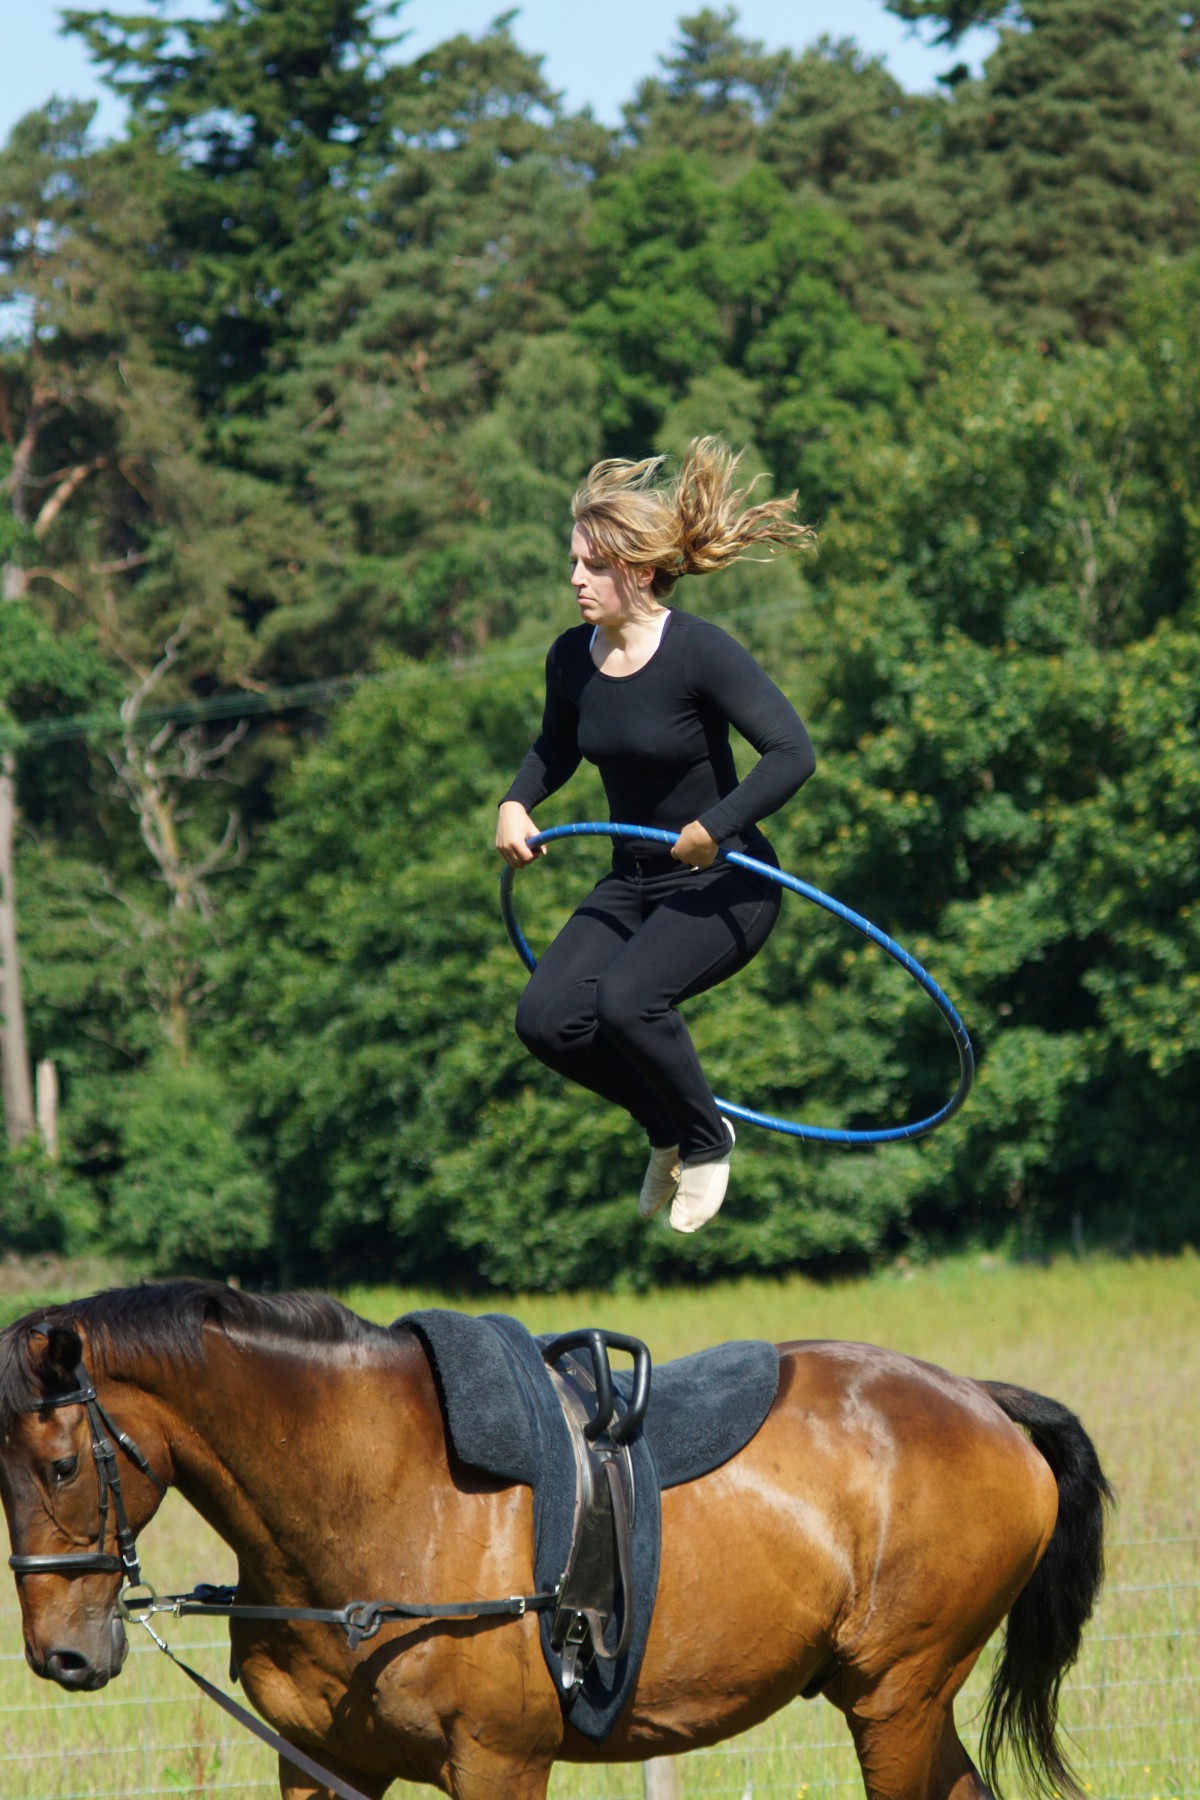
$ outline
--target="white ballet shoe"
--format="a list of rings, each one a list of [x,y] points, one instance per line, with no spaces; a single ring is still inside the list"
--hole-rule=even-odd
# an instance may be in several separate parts
[[[726,1119],[731,1141],[725,1155],[715,1161],[693,1164],[684,1161],[669,1220],[672,1229],[682,1233],[694,1233],[713,1218],[721,1208],[728,1187],[730,1160],[736,1137],[732,1123]]]
[[[653,1148],[644,1175],[638,1202],[638,1211],[641,1218],[647,1220],[656,1216],[675,1194],[682,1171],[678,1145]]]

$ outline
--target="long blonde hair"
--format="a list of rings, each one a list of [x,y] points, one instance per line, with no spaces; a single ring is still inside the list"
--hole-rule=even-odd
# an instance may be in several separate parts
[[[747,505],[754,483],[736,489],[734,479],[740,458],[718,437],[694,439],[675,478],[665,475],[666,458],[658,456],[641,460],[609,459],[595,465],[573,497],[572,516],[600,553],[635,570],[651,568],[654,572],[649,592],[659,601],[669,596],[680,576],[711,573],[761,547],[771,556],[786,548],[805,548],[814,541],[813,530],[794,519],[796,496]]]

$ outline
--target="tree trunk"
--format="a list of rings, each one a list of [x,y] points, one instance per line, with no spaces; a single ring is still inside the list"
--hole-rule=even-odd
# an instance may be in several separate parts
[[[0,755],[0,1074],[2,1078],[5,1122],[9,1144],[21,1144],[34,1130],[34,1104],[27,1046],[16,928],[16,906],[13,870],[13,842],[16,812],[14,753],[9,750]]]
[[[59,1092],[56,1065],[52,1060],[40,1060],[37,1065],[35,1077],[35,1094],[38,1131],[47,1156],[53,1161],[58,1161],[58,1106]]]

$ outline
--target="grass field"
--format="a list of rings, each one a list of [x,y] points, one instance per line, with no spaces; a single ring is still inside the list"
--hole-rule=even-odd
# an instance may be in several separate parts
[[[792,1278],[653,1295],[590,1295],[481,1302],[475,1310],[508,1310],[539,1331],[595,1322],[643,1336],[659,1362],[728,1337],[843,1337],[883,1343],[976,1376],[1003,1378],[1055,1396],[1083,1416],[1121,1502],[1110,1526],[1109,1584],[1064,1694],[1063,1713],[1085,1783],[1098,1800],[1200,1800],[1200,1258],[1153,1261],[1082,1260],[1020,1267],[976,1256],[826,1288]],[[229,1725],[145,1639],[118,1682],[97,1696],[69,1697],[33,1678],[23,1663],[14,1591],[6,1581],[0,1602],[0,1793],[8,1800],[70,1800],[117,1795],[260,1796],[275,1793],[273,1759]],[[847,1734],[832,1707],[801,1702],[733,1744],[682,1759],[685,1796],[798,1797],[803,1800],[861,1792]],[[143,1562],[164,1591],[231,1575],[230,1554],[173,1495],[143,1537]],[[32,1305],[83,1291],[103,1273],[47,1269],[0,1277],[0,1323]],[[637,1767],[579,1770],[562,1767],[551,1785],[552,1800],[640,1800],[643,1784]],[[218,1631],[200,1621],[171,1625],[172,1646],[215,1679],[224,1677],[226,1657]],[[357,1311],[382,1322],[439,1296],[361,1288],[343,1296]],[[969,1738],[973,1700],[958,1707]],[[976,1701],[985,1675],[980,1669],[967,1692]],[[392,1795],[428,1793],[398,1784]]]

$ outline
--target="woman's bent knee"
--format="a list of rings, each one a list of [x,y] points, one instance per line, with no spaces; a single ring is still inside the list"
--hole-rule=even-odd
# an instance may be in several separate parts
[[[566,992],[553,988],[544,988],[532,979],[519,1001],[514,1023],[517,1035],[526,1048],[543,1060],[552,1059],[578,1043],[587,1036],[591,1022],[591,1005],[584,1005],[585,996],[576,987]]]
[[[618,1043],[636,1034],[643,1012],[644,993],[639,989],[630,988],[630,983],[605,976],[598,982],[595,998],[596,1023],[609,1039]]]
[[[527,1050],[536,1055],[553,1048],[555,1036],[551,1019],[537,997],[530,995],[528,988],[519,1002],[514,1022],[516,1034]]]

